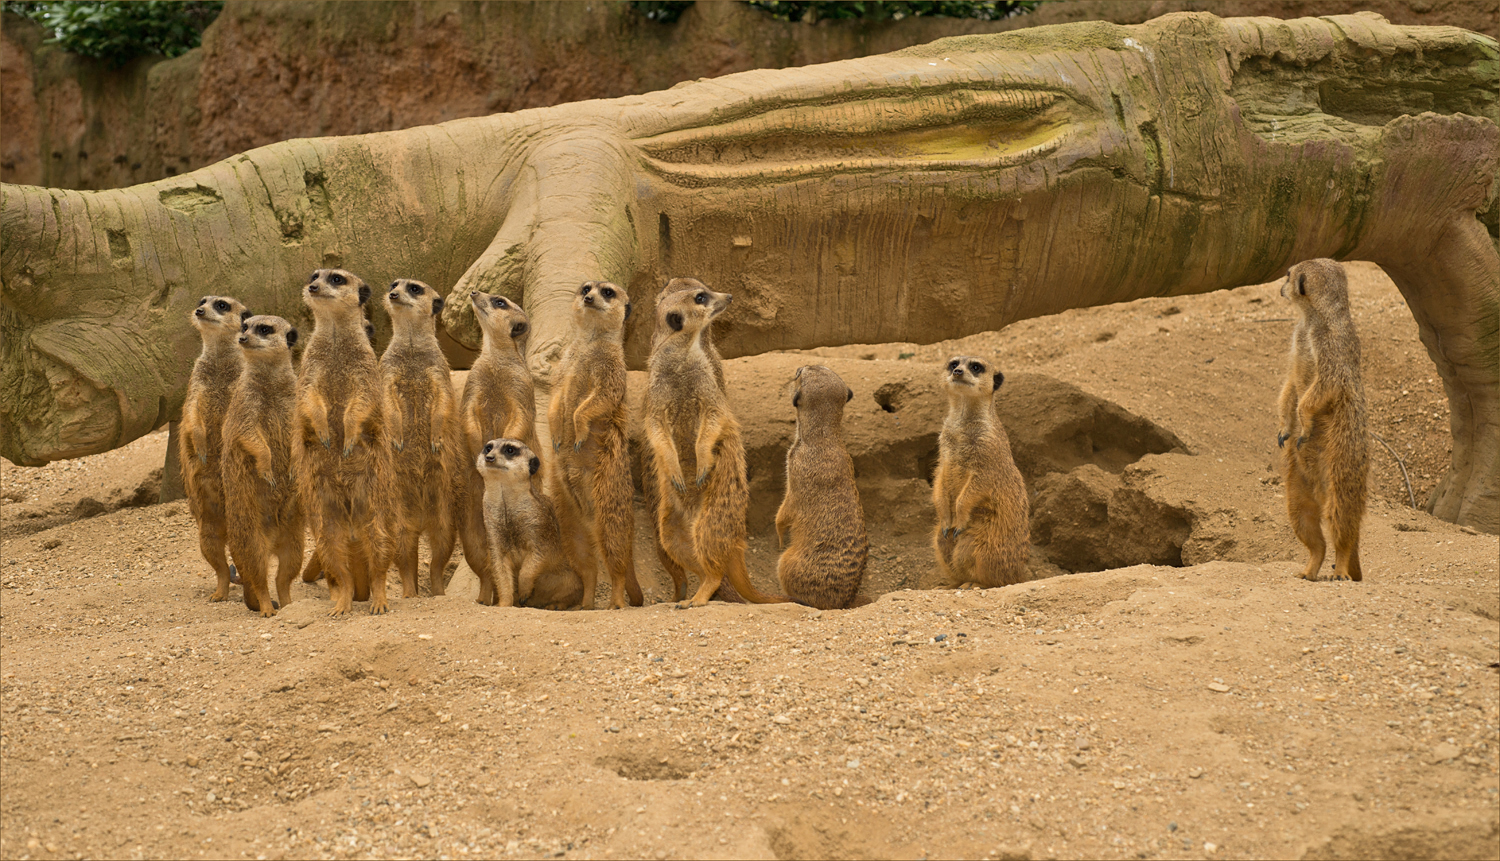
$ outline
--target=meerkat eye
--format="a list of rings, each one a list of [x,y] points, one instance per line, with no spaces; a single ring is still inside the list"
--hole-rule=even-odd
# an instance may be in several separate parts
[[[415,283],[410,283],[407,288],[409,293],[414,296],[418,296],[422,295],[424,291],[422,287]]]
[[[333,273],[328,276],[328,283],[335,285],[341,285],[346,283],[346,279],[341,274]]]
[[[399,280],[391,281],[390,288],[392,290],[397,289],[399,284]]]
[[[583,295],[585,296],[589,293],[592,288],[591,284],[586,282],[582,286],[579,295]]]
[[[959,361],[955,359],[950,361],[947,365],[947,367],[950,372],[958,369],[960,365]]]
[[[260,336],[265,337],[272,335],[275,331],[273,326],[266,324],[258,324],[255,330],[256,334]]]
[[[519,450],[515,445],[507,444],[501,449],[501,453],[508,458],[513,457],[517,454]]]
[[[971,372],[976,375],[982,375],[985,370],[984,366],[980,363],[976,362],[970,362],[968,367]]]
[[[489,454],[493,452],[494,448],[494,443],[486,443],[482,451],[485,454]]]
[[[208,302],[208,297],[204,297],[197,303],[200,307]]]
[[[702,305],[706,304],[708,301],[708,295],[704,292],[699,292],[694,297],[695,304]]]
[[[225,313],[229,311],[230,307],[229,302],[222,300],[216,300],[213,304],[214,310],[220,313]]]
[[[601,290],[601,293],[605,299],[613,299],[616,295],[614,290],[606,287]]]
[[[242,323],[240,331],[244,332],[248,331],[248,324],[243,322]]]
[[[316,271],[310,276],[309,283],[315,282],[318,278],[318,272]]]

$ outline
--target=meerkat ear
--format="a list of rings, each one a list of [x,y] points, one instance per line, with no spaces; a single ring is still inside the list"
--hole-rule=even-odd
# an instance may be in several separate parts
[[[800,390],[794,393],[793,402],[794,409],[800,407],[800,394],[801,394]]]
[[[370,295],[370,288],[366,285],[361,285],[358,290],[359,304],[362,305],[366,304]]]
[[[1307,296],[1306,285],[1306,278],[1305,274],[1298,274],[1296,281],[1297,291],[1299,295]]]
[[[529,329],[529,324],[525,322],[517,322],[512,325],[509,336],[513,339],[519,338],[527,333]]]
[[[293,347],[297,343],[299,336],[297,330],[294,328],[290,328],[286,334],[286,342],[289,349]]]
[[[632,303],[627,303],[625,307],[624,320],[629,320],[631,314],[632,308]]]
[[[998,390],[1003,382],[1003,373],[997,371],[993,377],[993,390]]]
[[[444,301],[441,297],[433,299],[432,310],[433,317],[440,314],[444,306]]]
[[[242,321],[249,318],[249,317],[253,316],[253,312],[248,309],[246,309],[241,312],[240,318]]]
[[[684,324],[683,316],[677,312],[670,312],[665,318],[668,325],[674,331],[682,331]]]
[[[851,401],[854,396],[852,389],[848,389],[847,392],[846,403]]]
[[[534,456],[529,459],[528,467],[529,467],[529,475],[535,475],[538,471],[540,467],[540,461],[538,457]]]

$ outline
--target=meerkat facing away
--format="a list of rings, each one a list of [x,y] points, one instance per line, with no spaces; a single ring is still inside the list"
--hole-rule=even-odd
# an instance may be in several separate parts
[[[390,449],[379,462],[387,467],[382,478],[381,526],[403,582],[403,598],[417,596],[418,536],[427,536],[430,558],[428,570],[430,591],[435,596],[444,594],[446,567],[456,541],[456,516],[467,477],[462,475],[460,431],[451,381],[451,369],[437,339],[435,325],[444,303],[424,282],[400,278],[392,283],[383,300],[392,324],[392,337],[381,359],[381,409]],[[385,566],[378,563],[372,576],[385,577]]]
[[[293,451],[305,513],[314,534],[315,553],[328,580],[333,616],[349,612],[353,600],[370,600],[370,613],[387,612],[384,571],[375,577],[372,569],[385,555],[381,531],[376,529],[373,506],[378,488],[377,476],[385,446],[379,395],[379,367],[365,330],[361,310],[370,290],[359,277],[340,269],[321,269],[314,272],[302,295],[314,315],[315,329],[304,352],[298,380],[297,423]]]
[[[245,320],[237,342],[245,357],[245,368],[235,386],[223,424],[223,467],[225,498],[228,511],[228,545],[242,576],[245,605],[265,617],[274,615],[278,605],[271,597],[268,585],[268,560],[273,553],[277,560],[276,587],[279,607],[290,603],[290,585],[303,560],[304,518],[292,461],[292,438],[295,432],[296,382],[290,354],[299,334],[285,319],[274,316],[253,316]]]
[[[844,407],[854,394],[834,370],[821,366],[805,366],[797,369],[792,386],[792,403],[797,412],[796,434],[787,454],[785,496],[774,521],[778,538],[785,548],[778,561],[778,578],[782,591],[794,601],[821,609],[843,609],[852,605],[859,590],[867,561],[869,544],[852,463],[843,441],[841,426]],[[791,543],[785,543],[785,533],[791,532]]]
[[[1313,259],[1291,267],[1280,294],[1291,301],[1296,317],[1291,342],[1289,370],[1280,398],[1280,428],[1277,441],[1281,450],[1288,511],[1294,532],[1311,553],[1302,578],[1316,580],[1327,551],[1322,525],[1326,521],[1333,540],[1335,557],[1332,579],[1363,579],[1358,550],[1360,528],[1367,501],[1367,457],[1366,404],[1362,386],[1360,345],[1350,312],[1346,276],[1341,264],[1329,259]]]
[[[700,339],[705,328],[730,304],[731,295],[705,290],[683,290],[664,295],[659,302],[644,407],[645,440],[653,450],[659,537],[667,553],[681,567],[700,576],[699,590],[679,607],[705,605],[726,579],[744,599],[753,603],[776,603],[787,599],[763,595],[750,582],[745,563],[748,485],[740,430]]]
[[[481,585],[482,592],[496,593],[499,606],[527,606],[542,609],[567,609],[580,605],[584,595],[583,581],[567,559],[554,506],[541,490],[540,460],[522,441],[511,439],[497,439],[486,442],[475,462],[485,484],[483,505],[493,568],[480,575],[493,581]]]
[[[592,609],[598,573],[603,566],[611,580],[610,608],[616,608],[643,603],[633,557],[633,487],[628,458],[626,416],[626,374],[622,332],[631,308],[628,293],[610,282],[586,281],[574,298],[574,337],[559,361],[548,411],[549,427],[555,450],[547,469],[547,485],[557,511],[570,561],[583,579],[583,609]]]
[[[1008,437],[994,409],[993,398],[1004,379],[998,370],[991,374],[982,359],[959,355],[946,362],[942,375],[950,406],[939,438],[939,462],[933,481],[933,496],[937,517],[934,545],[940,572],[949,587],[984,588],[1008,585],[1029,580],[1029,498],[1022,478],[1013,460]]]
[[[533,380],[525,358],[529,322],[526,313],[514,302],[502,296],[476,291],[470,293],[470,301],[482,333],[482,347],[465,380],[458,412],[464,464],[473,464],[487,441],[501,438],[519,440],[535,453],[538,447],[535,426],[536,408]],[[493,587],[495,576],[491,564],[484,512],[485,483],[481,471],[465,468],[463,492],[458,513],[458,529],[465,559],[481,581],[479,603],[493,605],[498,599]]]
[[[217,583],[210,602],[226,600],[234,571],[226,555],[226,517],[221,459],[223,419],[235,385],[243,369],[244,359],[235,341],[243,319],[251,314],[236,298],[224,296],[204,296],[190,317],[202,340],[202,351],[191,372],[179,427],[178,450],[184,488],[190,510],[198,525],[200,552],[216,573]]]

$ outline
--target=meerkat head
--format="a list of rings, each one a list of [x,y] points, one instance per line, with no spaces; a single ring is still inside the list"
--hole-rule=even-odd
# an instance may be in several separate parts
[[[574,320],[582,327],[592,329],[609,329],[622,331],[625,322],[629,319],[631,307],[629,296],[623,288],[606,281],[589,281],[583,283],[576,294],[574,306]]]
[[[832,408],[841,416],[844,405],[852,399],[853,393],[835,371],[824,366],[802,366],[796,370],[791,386],[793,407],[797,409],[825,409]]]
[[[664,293],[658,298],[657,311],[657,338],[670,337],[680,333],[692,336],[706,329],[712,320],[728,308],[732,300],[732,294],[714,292],[699,284],[697,289],[690,290],[684,289]],[[677,279],[677,281],[687,281],[692,279]]]
[[[425,283],[410,279],[397,279],[391,283],[384,300],[387,311],[393,320],[408,324],[421,323],[433,326],[444,305],[444,300]]]
[[[515,302],[503,296],[473,290],[469,297],[483,334],[499,343],[514,341],[518,349],[524,353],[526,340],[530,330],[529,320],[523,309]]]
[[[1331,259],[1319,258],[1302,262],[1292,266],[1281,286],[1280,295],[1291,300],[1295,308],[1301,313],[1314,312],[1326,315],[1333,313],[1347,316],[1349,307],[1346,273],[1339,263]]]
[[[303,291],[304,302],[311,308],[315,316],[327,313],[335,309],[346,311],[357,311],[369,298],[370,288],[357,276],[344,270],[334,269],[319,269],[312,274]]]
[[[241,321],[250,316],[252,312],[245,308],[241,302],[233,297],[221,296],[204,296],[199,301],[191,317],[193,324],[205,338],[216,335],[227,338],[233,336],[239,329]]]
[[[476,459],[476,467],[486,481],[501,481],[528,484],[540,469],[540,460],[523,442],[513,439],[495,439],[486,443]]]
[[[279,316],[265,315],[257,315],[246,318],[241,325],[238,342],[247,357],[262,358],[289,358],[290,351],[298,341],[298,332],[289,322]]]
[[[943,369],[942,378],[950,394],[958,394],[966,397],[980,395],[988,397],[1002,385],[1004,375],[997,370],[992,370],[983,359],[967,356],[956,356],[949,359]]]

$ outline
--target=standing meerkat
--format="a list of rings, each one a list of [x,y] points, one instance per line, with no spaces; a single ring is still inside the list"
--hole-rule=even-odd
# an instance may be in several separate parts
[[[940,572],[948,587],[990,588],[1029,580],[1029,498],[1022,478],[1013,460],[1008,437],[995,412],[992,398],[1004,380],[999,370],[990,375],[983,360],[960,355],[947,361],[942,375],[948,395],[949,410],[939,437],[939,463],[933,480],[933,497],[937,518],[934,546]]]
[[[381,412],[390,449],[380,461],[385,466],[381,509],[382,529],[403,582],[402,598],[418,596],[418,536],[426,534],[430,553],[428,572],[431,595],[444,595],[446,567],[456,541],[456,520],[466,479],[457,410],[451,382],[451,369],[436,337],[435,324],[445,302],[428,285],[411,279],[393,280],[384,300],[392,325],[392,337],[381,359]],[[377,564],[373,577],[384,577],[384,565]]]
[[[349,612],[353,600],[370,600],[370,613],[387,612],[384,571],[374,577],[373,567],[386,556],[373,518],[379,461],[385,454],[379,391],[379,365],[365,332],[361,308],[371,292],[360,278],[343,270],[319,269],[303,289],[304,300],[313,313],[316,327],[303,354],[298,382],[297,422],[293,451],[305,511],[314,535],[315,553],[328,580],[333,616]]]
[[[834,370],[821,366],[798,367],[792,386],[792,403],[797,412],[796,434],[787,454],[785,495],[774,520],[778,539],[785,547],[778,561],[778,578],[782,591],[794,601],[821,609],[842,609],[851,606],[859,590],[867,562],[869,544],[852,463],[842,438],[841,423],[845,406],[854,394]],[[785,543],[785,532],[791,531],[791,543]]]
[[[631,308],[626,291],[607,281],[584,282],[574,299],[574,338],[561,356],[547,414],[554,450],[547,472],[549,494],[555,502],[569,558],[583,579],[583,609],[593,609],[595,585],[602,565],[611,579],[610,608],[625,607],[627,592],[630,605],[641,606],[643,599],[636,576],[633,555],[633,489],[628,458],[626,408],[626,371],[623,347],[623,329]]]
[[[538,449],[535,426],[536,408],[533,380],[525,358],[529,321],[521,306],[502,296],[476,291],[470,293],[470,301],[483,336],[481,351],[467,374],[458,411],[464,465],[473,464],[487,441],[500,438],[519,440],[535,453]],[[480,603],[491,605],[496,603],[484,511],[485,482],[481,471],[464,468],[465,481],[458,518],[458,528],[465,559],[481,581]]]
[[[1315,259],[1292,266],[1281,288],[1281,295],[1291,301],[1297,317],[1291,340],[1289,371],[1280,398],[1280,428],[1277,441],[1281,450],[1288,511],[1294,532],[1311,553],[1302,578],[1315,581],[1327,552],[1322,523],[1327,522],[1334,544],[1335,558],[1332,579],[1362,580],[1362,569],[1358,554],[1359,533],[1367,499],[1367,459],[1366,404],[1362,386],[1360,345],[1350,312],[1346,277],[1342,265],[1330,259]]]
[[[202,352],[193,365],[179,425],[178,451],[184,488],[191,512],[198,525],[200,552],[216,573],[217,585],[209,600],[215,602],[226,600],[234,571],[226,556],[226,516],[221,467],[221,428],[234,385],[243,370],[244,360],[236,340],[243,319],[251,314],[236,298],[221,296],[206,296],[201,298],[190,319],[202,338]]]
[[[481,583],[481,591],[496,594],[499,606],[525,606],[543,609],[568,609],[579,605],[584,597],[584,583],[567,559],[555,508],[541,489],[540,460],[525,443],[514,439],[497,439],[486,442],[475,462],[485,486],[483,499],[484,517],[492,562],[492,580]],[[482,578],[491,578],[491,573],[481,573]]]
[[[745,566],[748,487],[741,432],[701,340],[712,319],[729,306],[732,296],[703,289],[668,293],[659,300],[644,409],[645,438],[653,453],[656,487],[658,534],[667,553],[682,569],[698,574],[701,584],[693,597],[678,606],[691,607],[705,605],[725,579],[745,600],[754,603],[776,603],[787,599],[763,595],[751,584]]]
[[[279,607],[290,603],[290,585],[303,560],[304,518],[292,461],[292,440],[295,433],[296,381],[290,354],[299,334],[285,319],[274,316],[253,316],[245,320],[238,341],[246,366],[236,385],[225,416],[223,430],[224,491],[228,515],[228,545],[242,576],[245,606],[266,618],[275,615],[278,604],[273,602],[268,588],[269,558],[273,553],[277,560],[276,584]]]

